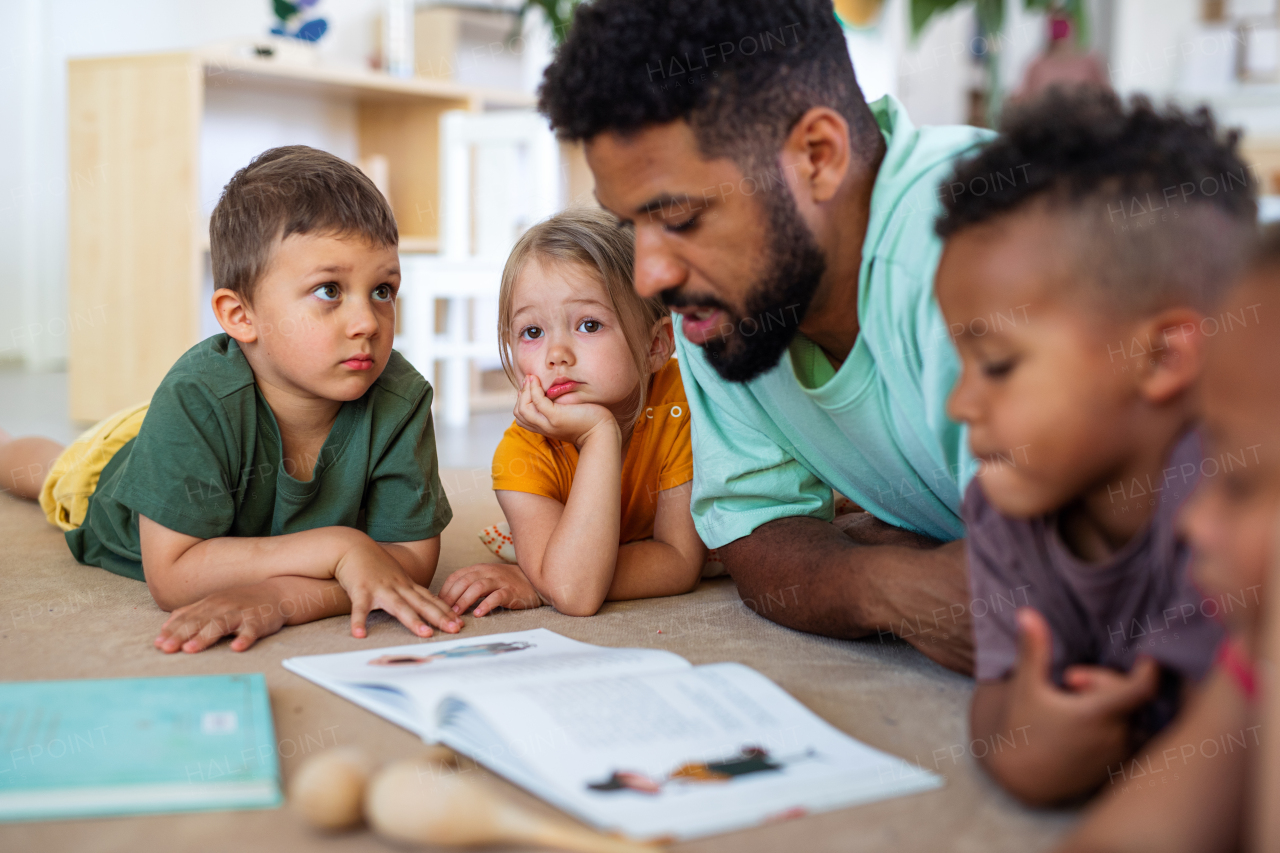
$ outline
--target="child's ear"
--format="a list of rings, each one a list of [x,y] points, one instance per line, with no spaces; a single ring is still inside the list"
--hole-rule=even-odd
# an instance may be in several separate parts
[[[649,370],[651,374],[661,369],[671,357],[675,349],[673,324],[670,315],[665,314],[654,324],[649,353]]]
[[[1152,341],[1153,345],[1140,370],[1140,386],[1143,394],[1152,404],[1163,404],[1192,387],[1198,379],[1203,366],[1204,333],[1202,328],[1203,314],[1190,308],[1180,307],[1166,310],[1144,322],[1139,328],[1140,339]]]
[[[227,288],[218,288],[212,298],[212,306],[214,314],[220,326],[228,335],[242,344],[256,342],[258,334],[249,304],[239,293]]]

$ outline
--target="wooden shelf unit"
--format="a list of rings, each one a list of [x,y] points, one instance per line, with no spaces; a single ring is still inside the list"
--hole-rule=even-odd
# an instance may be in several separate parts
[[[307,66],[197,52],[71,60],[68,69],[69,144],[68,301],[73,324],[69,345],[70,417],[89,423],[149,397],[176,359],[199,340],[205,260],[208,247],[207,218],[200,205],[201,129],[207,93],[215,89],[281,93],[300,98],[320,98],[354,105],[359,156],[383,154],[390,165],[390,196],[402,233],[402,251],[436,251],[438,238],[439,178],[439,118],[444,111],[531,107],[534,99],[525,93],[476,89],[430,78],[401,79],[370,71]]]

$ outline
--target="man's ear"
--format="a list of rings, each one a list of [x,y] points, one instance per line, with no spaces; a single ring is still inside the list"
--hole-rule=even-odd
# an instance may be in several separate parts
[[[783,144],[780,161],[784,176],[799,200],[806,199],[816,204],[825,203],[833,198],[844,181],[851,164],[850,132],[846,120],[832,108],[818,106],[807,110],[793,127]]]
[[[651,374],[662,368],[671,357],[675,349],[673,324],[670,315],[665,314],[654,324],[649,353],[649,370]]]
[[[242,295],[228,288],[218,288],[212,298],[212,306],[214,314],[220,326],[228,335],[242,344],[255,342],[258,338],[258,329],[255,324],[250,305]]]
[[[1185,306],[1166,310],[1143,322],[1137,329],[1137,338],[1154,342],[1139,369],[1141,393],[1153,404],[1164,404],[1194,386],[1203,368],[1204,337],[1201,324],[1205,317],[1199,312]]]

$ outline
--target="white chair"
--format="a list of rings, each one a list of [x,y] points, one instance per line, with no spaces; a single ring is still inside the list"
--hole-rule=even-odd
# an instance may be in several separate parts
[[[559,146],[545,119],[532,111],[477,113],[452,110],[441,117],[441,171],[440,254],[405,254],[401,256],[402,284],[400,295],[401,331],[395,345],[416,368],[434,384],[436,363],[443,363],[441,387],[436,388],[437,409],[446,425],[466,425],[471,413],[473,368],[488,370],[500,367],[496,334],[498,290],[505,259],[523,230],[561,209]],[[442,333],[438,331],[437,300],[447,301]]]

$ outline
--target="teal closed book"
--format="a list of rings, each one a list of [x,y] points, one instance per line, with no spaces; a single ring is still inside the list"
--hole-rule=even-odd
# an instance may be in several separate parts
[[[0,683],[0,820],[7,821],[188,811],[276,807],[281,801],[276,744],[267,690],[262,674]]]

